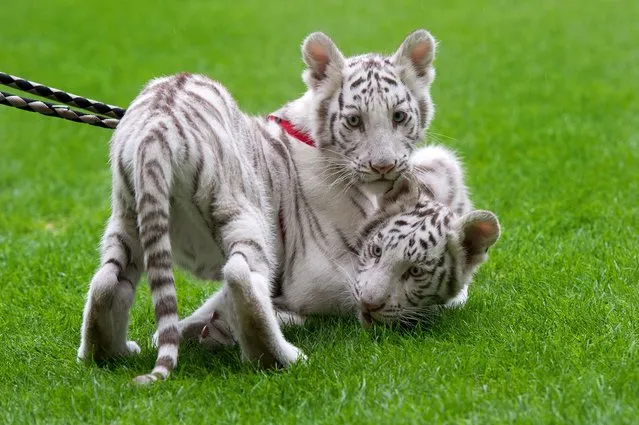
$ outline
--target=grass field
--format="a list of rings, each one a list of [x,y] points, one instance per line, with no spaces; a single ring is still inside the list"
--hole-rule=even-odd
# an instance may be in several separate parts
[[[467,307],[447,313],[430,328],[402,334],[380,328],[367,333],[353,320],[314,320],[287,335],[310,356],[309,364],[281,372],[261,372],[241,363],[237,350],[212,355],[195,346],[182,348],[180,365],[169,381],[149,388],[133,388],[130,378],[151,368],[156,355],[149,342],[155,326],[147,287],[140,285],[129,334],[142,345],[142,356],[106,368],[78,365],[75,360],[85,290],[97,263],[97,244],[109,211],[110,178],[107,161],[109,131],[0,107],[0,424],[141,423],[470,423],[637,423],[639,415],[639,54],[639,1],[506,1],[356,2],[327,1],[313,7],[312,2],[117,1],[108,3],[22,0],[3,8],[4,23],[0,28],[0,70],[125,107],[150,77],[182,71],[204,72],[226,83],[246,111],[263,114],[301,93],[299,44],[307,32],[320,29],[330,34],[346,54],[375,50],[392,52],[411,29],[425,26],[440,40],[434,96],[438,109],[432,132],[463,155],[476,206],[497,212],[504,234],[475,280]],[[192,283],[186,275],[177,274],[181,316],[190,313],[216,285]]]

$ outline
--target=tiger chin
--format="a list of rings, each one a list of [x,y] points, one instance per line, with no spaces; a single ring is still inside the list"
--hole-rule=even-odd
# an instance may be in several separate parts
[[[500,225],[496,214],[485,210],[473,210],[464,185],[461,164],[452,152],[442,147],[435,146],[422,149],[423,157],[414,159],[415,167],[412,179],[402,178],[381,198],[379,211],[362,226],[354,294],[358,308],[358,318],[365,327],[375,323],[411,325],[427,320],[443,307],[457,307],[465,305],[468,295],[468,287],[477,268],[488,259],[487,251],[500,237]]]

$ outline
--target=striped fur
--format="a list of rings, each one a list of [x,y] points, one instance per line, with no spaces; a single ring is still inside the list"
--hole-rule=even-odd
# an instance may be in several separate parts
[[[243,114],[223,85],[199,75],[181,74],[151,81],[132,103],[111,140],[112,213],[102,240],[101,266],[92,280],[84,312],[81,344],[77,355],[81,359],[102,359],[138,353],[138,346],[126,338],[129,312],[142,271],[147,273],[156,315],[158,356],[152,373],[135,378],[142,384],[165,378],[177,364],[179,339],[197,337],[205,324],[215,320],[216,326],[207,331],[225,342],[238,341],[245,360],[284,367],[304,358],[303,353],[284,338],[279,323],[308,313],[352,311],[355,304],[350,288],[354,273],[356,226],[376,209],[371,197],[390,186],[410,169],[409,157],[434,113],[429,91],[433,76],[434,39],[423,29],[409,35],[392,57],[370,54],[346,59],[328,37],[320,33],[311,34],[301,47],[307,68],[303,76],[310,90],[275,113],[310,134],[318,146],[314,149],[298,142],[272,121]],[[224,286],[189,317],[178,324],[176,289],[172,270],[174,263],[202,279],[224,278]]]
[[[428,315],[434,305],[456,306],[465,304],[469,284],[475,269],[487,259],[486,252],[498,239],[500,231],[497,217],[489,211],[472,211],[464,181],[460,162],[453,153],[440,146],[421,148],[411,159],[415,170],[410,181],[399,181],[384,198],[380,210],[364,226],[360,235],[358,273],[354,290],[360,306],[359,318],[365,325],[374,320],[382,322],[413,322]]]

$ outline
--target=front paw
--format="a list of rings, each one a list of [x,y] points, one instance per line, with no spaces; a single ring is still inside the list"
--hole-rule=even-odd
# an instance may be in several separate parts
[[[463,307],[466,303],[468,298],[468,287],[464,287],[455,297],[447,301],[445,305],[446,308],[459,308]]]
[[[124,356],[133,356],[138,355],[141,351],[141,350],[138,344],[134,341],[127,341],[126,346],[127,344],[127,350]]]
[[[79,348],[77,353],[76,360],[79,363],[84,363],[90,361],[93,357],[90,349],[89,349],[88,345],[83,342]]]
[[[308,359],[302,350],[285,340],[281,345],[276,356],[277,362],[281,367],[286,368],[298,362],[305,363]]]
[[[134,341],[127,341],[124,346],[119,349],[111,350],[108,351],[99,349],[96,345],[92,345],[83,343],[79,348],[76,359],[77,362],[88,362],[92,361],[101,362],[107,360],[134,356],[139,354],[141,350],[138,344]]]

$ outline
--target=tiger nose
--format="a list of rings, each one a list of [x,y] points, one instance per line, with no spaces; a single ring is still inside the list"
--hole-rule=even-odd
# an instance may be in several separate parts
[[[361,306],[364,312],[368,312],[368,313],[377,311],[384,307],[385,303],[378,304],[361,301]]]
[[[395,167],[395,162],[388,162],[384,161],[384,162],[369,163],[371,169],[375,171],[380,174],[386,174],[393,170]]]

